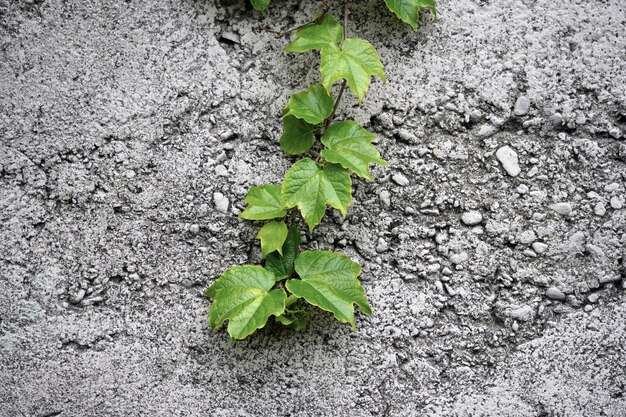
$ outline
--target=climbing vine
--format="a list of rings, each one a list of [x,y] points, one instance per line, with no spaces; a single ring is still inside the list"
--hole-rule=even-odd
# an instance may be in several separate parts
[[[228,268],[204,293],[213,300],[208,319],[210,327],[217,330],[228,320],[227,331],[232,339],[243,339],[265,325],[272,315],[278,323],[300,330],[305,327],[307,319],[306,303],[332,313],[338,321],[350,324],[355,329],[354,305],[367,315],[372,313],[364,290],[358,278],[361,272],[361,266],[343,254],[316,250],[299,251],[302,237],[295,221],[298,211],[311,233],[321,222],[329,206],[338,210],[345,217],[352,202],[352,175],[372,182],[370,164],[387,165],[372,142],[377,138],[354,120],[335,120],[337,109],[346,90],[352,92],[362,103],[373,77],[386,81],[383,65],[377,52],[367,40],[349,36],[348,27],[350,12],[346,1],[343,8],[343,18],[341,22],[331,14],[329,5],[323,5],[321,13],[310,22],[288,31],[276,33],[278,37],[291,36],[292,40],[285,48],[286,52],[302,53],[319,50],[321,82],[291,96],[282,112],[283,133],[280,139],[280,148],[289,155],[304,155],[285,174],[282,184],[259,185],[250,189],[245,199],[247,206],[240,216],[246,220],[266,222],[256,236],[260,241],[263,265],[247,265]],[[419,14],[423,8],[435,13],[435,0],[384,0],[388,8],[402,20],[417,30]],[[262,10],[269,6],[271,0],[250,0],[254,8]],[[332,87],[340,82],[338,94],[334,97]]]

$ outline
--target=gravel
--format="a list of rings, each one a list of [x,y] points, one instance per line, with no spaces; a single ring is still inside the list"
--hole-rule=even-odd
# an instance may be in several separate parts
[[[464,251],[457,254],[451,254],[449,258],[451,263],[458,265],[462,264],[468,260],[469,258],[469,254]]]
[[[566,296],[562,291],[555,287],[549,287],[545,294],[548,298],[561,301],[565,300]]]
[[[226,214],[228,211],[229,204],[229,200],[221,193],[218,192],[214,193],[213,198],[214,205],[217,211],[221,213]]]
[[[516,99],[513,113],[517,116],[524,116],[528,114],[530,106],[530,100],[525,96],[521,96]]]
[[[385,252],[389,249],[388,243],[382,238],[379,238],[377,244],[376,248],[376,252],[380,253]]]
[[[410,182],[408,179],[404,174],[400,173],[397,173],[393,174],[392,179],[395,183],[403,187],[409,186]]]
[[[389,208],[391,205],[390,192],[387,190],[383,190],[379,195],[380,200],[384,208]]]
[[[523,322],[531,321],[534,315],[534,311],[532,307],[528,305],[518,306],[506,309],[504,314],[509,317]]]
[[[483,219],[483,217],[481,213],[477,211],[470,211],[462,214],[461,219],[461,220],[465,225],[469,226],[473,226],[481,223]]]
[[[548,245],[542,242],[534,242],[532,245],[532,249],[538,254],[542,254],[546,252],[548,248]]]
[[[519,175],[521,171],[521,169],[519,165],[517,153],[513,149],[508,146],[503,146],[496,151],[496,156],[498,160],[509,176],[515,177]]]
[[[618,210],[622,209],[624,206],[625,198],[620,196],[613,196],[610,200],[610,204],[613,209]]]
[[[562,203],[557,203],[550,205],[550,208],[555,212],[561,215],[566,216],[572,213],[572,207],[570,203],[566,202],[560,202]]]

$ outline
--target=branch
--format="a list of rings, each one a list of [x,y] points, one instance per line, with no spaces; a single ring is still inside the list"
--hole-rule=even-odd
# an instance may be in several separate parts
[[[334,118],[336,112],[340,101],[344,93],[348,80],[344,79],[341,86],[340,91],[334,104],[333,110],[330,116],[326,120],[324,124],[324,130],[327,129],[330,124]],[[347,0],[344,3],[343,34],[343,38],[341,44],[347,38],[348,28],[348,21],[350,14],[348,7],[348,3]]]
[[[347,84],[347,80],[344,79],[341,86],[340,91],[334,104],[333,110],[331,114],[326,120],[324,124],[324,130],[327,129],[330,124],[334,118],[336,112],[340,101],[342,97],[345,90]]]
[[[296,31],[312,25],[321,23],[325,15],[331,8],[329,4],[324,3],[321,7],[321,14],[317,18],[312,21],[292,28],[284,31],[276,31],[268,27],[265,28],[266,31],[276,34],[276,38],[280,38],[285,37],[291,34]]]
[[[344,28],[343,38],[342,42],[347,38],[348,24],[348,20],[350,13],[348,8],[348,4],[347,0],[344,3],[344,20],[343,24]]]

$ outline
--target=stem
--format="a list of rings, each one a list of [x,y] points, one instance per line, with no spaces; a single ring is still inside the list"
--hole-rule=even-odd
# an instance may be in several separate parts
[[[344,79],[341,86],[340,91],[334,104],[333,110],[331,114],[324,123],[324,130],[327,129],[334,118],[339,104],[345,90],[348,81]],[[347,0],[344,3],[343,34],[343,38],[340,44],[343,44],[343,41],[347,38],[348,30],[348,21],[350,14],[348,7],[348,3]]]
[[[326,120],[324,125],[324,129],[327,129],[334,117],[341,99],[345,90],[347,83],[348,82],[344,79],[341,86],[340,91],[334,104],[333,110],[331,114]]]
[[[347,37],[348,24],[348,20],[350,13],[348,8],[348,4],[347,0],[344,3],[344,23],[343,21],[344,30],[342,43]]]
[[[330,5],[324,3],[321,7],[321,14],[317,18],[312,21],[292,28],[285,31],[281,31],[279,32],[266,27],[267,32],[268,31],[276,34],[276,38],[281,38],[290,35],[296,31],[312,25],[321,23],[325,15],[330,9]]]

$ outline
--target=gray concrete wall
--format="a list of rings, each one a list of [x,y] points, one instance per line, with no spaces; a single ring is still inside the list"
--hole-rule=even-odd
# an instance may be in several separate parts
[[[626,7],[622,1],[440,1],[438,21],[424,23],[418,34],[392,17],[380,0],[352,1],[351,33],[370,40],[385,62],[389,83],[374,82],[361,108],[353,97],[346,100],[338,116],[355,118],[380,136],[378,146],[390,166],[374,168],[375,183],[354,182],[355,202],[345,220],[331,213],[307,246],[341,251],[364,265],[362,280],[374,310],[372,317],[357,316],[357,332],[316,311],[307,330],[297,334],[273,324],[242,343],[231,342],[223,330],[215,334],[206,327],[207,301],[200,294],[227,267],[260,260],[254,237],[259,225],[238,219],[247,189],[264,182],[279,182],[292,161],[279,151],[280,111],[290,94],[319,79],[316,54],[284,54],[285,42],[258,28],[269,26],[281,30],[308,20],[319,3],[277,0],[267,13],[252,12],[240,1],[114,1],[0,0],[0,416],[626,416],[626,305],[624,296],[626,252]]]

